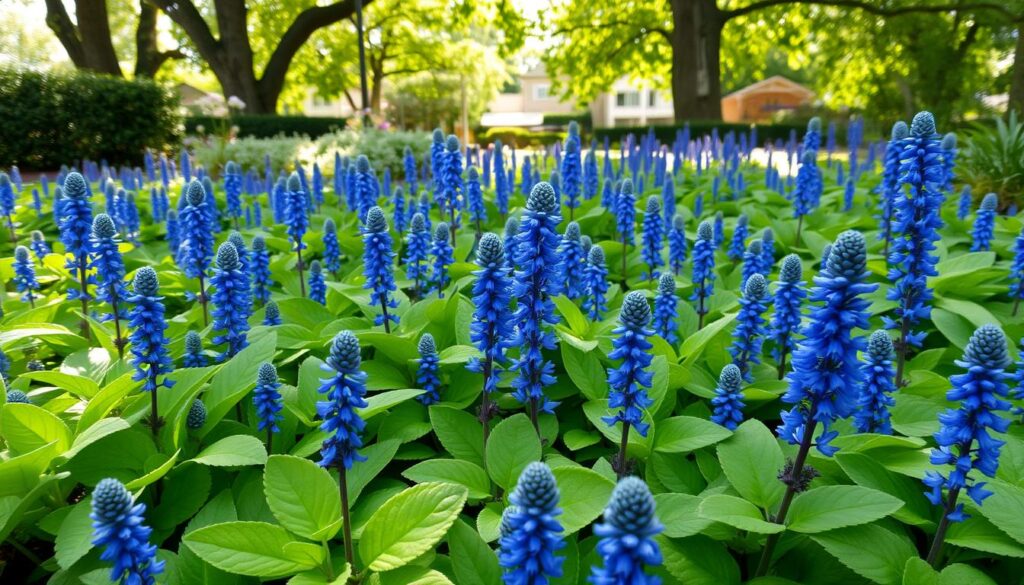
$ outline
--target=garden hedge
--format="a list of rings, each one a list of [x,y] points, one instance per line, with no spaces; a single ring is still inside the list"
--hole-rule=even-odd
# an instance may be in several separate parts
[[[23,169],[53,170],[63,164],[82,159],[105,160],[112,164],[138,163],[146,147],[159,149],[172,148],[180,142],[177,96],[171,89],[149,80],[129,80],[81,72],[42,72],[0,67],[0,168],[16,164]]]
[[[304,135],[315,138],[346,128],[347,118],[300,116],[302,115],[237,115],[229,118],[230,124],[238,127],[238,137],[270,138],[280,135]],[[224,119],[208,116],[188,116],[185,121],[186,133],[197,134],[197,127],[202,125],[208,133],[219,125],[224,123]]]

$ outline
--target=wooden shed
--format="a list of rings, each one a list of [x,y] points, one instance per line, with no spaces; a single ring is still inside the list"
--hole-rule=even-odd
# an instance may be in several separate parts
[[[795,109],[810,102],[816,94],[804,86],[782,76],[776,75],[755,83],[724,96],[721,101],[723,120],[727,122],[768,122],[777,112]]]

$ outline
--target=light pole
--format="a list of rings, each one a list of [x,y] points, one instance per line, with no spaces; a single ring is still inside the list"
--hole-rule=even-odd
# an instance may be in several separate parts
[[[362,110],[361,115],[363,127],[366,128],[370,126],[369,113],[369,104],[365,56],[363,23],[362,12],[363,4],[363,0],[355,0],[356,18],[356,23],[358,42],[359,63],[361,90],[361,102]]]

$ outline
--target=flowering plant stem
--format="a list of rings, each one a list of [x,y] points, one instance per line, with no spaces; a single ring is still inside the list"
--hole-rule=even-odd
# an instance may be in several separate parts
[[[944,503],[942,516],[927,556],[927,562],[933,567],[937,569],[939,565],[940,556],[946,533],[951,522],[949,517],[955,510],[960,488],[958,487],[949,490],[946,499]],[[960,444],[960,453],[969,453],[973,442],[973,439]]]
[[[88,314],[88,303],[87,284],[88,280],[87,273],[87,255],[84,253],[80,253],[78,260],[79,281],[81,289],[82,320],[80,324],[82,335],[86,340],[90,340],[90,330],[87,318]]]
[[[198,277],[199,287],[198,299],[202,307],[203,312],[204,326],[209,325],[208,302],[205,292],[205,274],[200,273]]]
[[[817,422],[814,417],[817,410],[817,405],[812,405],[807,417],[807,423],[799,449],[790,474],[781,479],[788,485],[778,512],[771,520],[778,524],[784,524],[790,506],[801,483],[800,478],[803,472],[813,439],[813,435]],[[760,577],[765,575],[770,567],[774,550],[782,534],[776,533],[768,536],[754,577]]]
[[[340,460],[338,465],[339,475],[339,489],[342,508],[343,522],[343,538],[346,560],[354,572],[354,550],[352,542],[349,500],[347,484],[347,471],[343,463]]]

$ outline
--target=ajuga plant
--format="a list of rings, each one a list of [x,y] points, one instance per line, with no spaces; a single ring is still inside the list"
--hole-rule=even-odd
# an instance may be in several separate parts
[[[82,175],[76,172],[70,172],[64,179],[60,204],[61,216],[59,222],[61,238],[66,253],[71,255],[66,264],[66,268],[77,276],[79,289],[69,289],[67,295],[69,300],[78,299],[81,303],[83,316],[88,314],[88,302],[90,298],[88,287],[90,280],[88,273],[88,258],[91,248],[92,213],[88,183]],[[89,324],[83,317],[81,328],[82,334],[88,339]]]
[[[616,189],[611,178],[606,178],[603,182],[601,189],[601,204],[607,211],[613,211],[615,205],[616,195]]]
[[[559,237],[556,227],[560,221],[553,188],[547,182],[538,182],[532,189],[523,214],[515,245],[515,258],[518,269],[515,274],[512,295],[518,302],[513,320],[518,328],[517,336],[511,345],[520,347],[520,355],[513,366],[518,373],[512,384],[514,389],[513,396],[521,403],[528,406],[530,418],[539,436],[540,432],[538,417],[541,412],[552,412],[557,403],[548,400],[543,391],[544,387],[554,383],[553,364],[543,358],[543,349],[554,349],[556,342],[552,328],[558,321],[552,298],[561,292],[561,267],[558,253]]]
[[[799,445],[796,457],[780,475],[780,479],[787,487],[778,511],[772,518],[773,522],[783,524],[796,492],[807,487],[805,464],[813,441],[822,455],[831,456],[837,449],[829,444],[839,434],[831,428],[835,420],[848,417],[855,411],[861,377],[856,355],[865,347],[863,336],[853,336],[856,330],[866,329],[868,325],[868,301],[862,297],[878,287],[865,282],[867,253],[864,237],[857,231],[845,231],[837,239],[828,258],[828,267],[815,280],[815,285],[810,294],[811,301],[818,303],[810,312],[810,321],[803,331],[805,338],[793,352],[793,370],[788,377],[789,387],[781,400],[793,408],[781,413],[782,423],[778,429],[779,437],[791,444]],[[769,568],[779,534],[768,536],[756,574],[763,575]],[[818,424],[822,427],[820,435],[814,438]]]
[[[759,272],[767,278],[775,267],[775,252],[774,233],[771,228],[765,228],[762,232],[761,240],[762,244],[761,270]]]
[[[223,181],[225,198],[228,214],[232,219],[235,229],[240,229],[239,221],[242,215],[241,201],[241,197],[243,186],[242,176],[239,166],[233,161],[228,161],[225,166]]]
[[[928,112],[919,112],[914,118],[908,138],[903,141],[899,173],[899,189],[894,201],[894,235],[888,277],[895,285],[887,290],[887,299],[898,302],[893,317],[884,317],[886,328],[899,330],[899,337],[895,344],[896,356],[896,385],[902,387],[905,360],[910,349],[921,345],[927,332],[913,330],[930,316],[930,304],[933,294],[927,283],[927,279],[937,274],[935,267],[938,259],[932,252],[939,237],[938,230],[944,225],[939,213],[944,198],[942,190],[944,175],[940,145],[933,116]]]
[[[1010,293],[1014,301],[1012,316],[1017,316],[1021,300],[1024,299],[1024,228],[1015,239],[1014,246],[1014,258],[1012,264],[1010,277],[1011,277]]]
[[[337,236],[335,222],[330,218],[326,218],[323,224],[323,243],[324,247],[323,260],[323,265],[326,270],[330,272],[335,280],[337,280],[341,266],[341,255],[339,243]]]
[[[377,181],[375,177],[368,158],[364,155],[358,155],[353,175],[352,196],[354,207],[358,212],[360,220],[364,221],[370,208],[376,205],[377,199]]]
[[[218,249],[216,260],[216,268],[210,282],[214,289],[211,299],[214,308],[212,312],[213,320],[212,328],[214,332],[222,331],[211,339],[214,345],[226,344],[226,348],[218,357],[218,361],[225,361],[236,355],[247,346],[248,319],[251,312],[252,303],[249,278],[241,269],[236,248],[229,242],[225,242]]]
[[[972,238],[971,252],[986,251],[990,249],[994,233],[996,210],[998,203],[998,196],[994,193],[987,193],[980,203],[971,234]]]
[[[505,353],[508,341],[514,336],[510,304],[511,296],[511,279],[505,266],[505,255],[501,238],[494,233],[487,233],[481,238],[476,257],[478,268],[473,274],[475,279],[472,291],[473,297],[474,317],[470,324],[470,338],[483,356],[471,358],[466,369],[483,374],[484,378],[482,400],[479,413],[479,418],[483,426],[484,447],[489,434],[489,422],[497,411],[490,397],[497,389],[500,373],[506,362]]]
[[[516,240],[520,227],[519,219],[515,216],[510,216],[505,223],[503,237],[503,241],[505,252],[505,264],[510,274],[513,274],[515,269],[515,260]]]
[[[207,204],[207,193],[199,181],[195,180],[187,184],[185,195],[186,204],[180,215],[180,246],[177,260],[187,277],[198,279],[199,291],[197,297],[202,307],[204,324],[208,324],[208,311],[205,279],[212,260],[214,239],[208,223]]]
[[[802,265],[798,254],[789,254],[782,261],[774,296],[774,311],[770,328],[770,335],[774,345],[772,353],[778,365],[778,379],[783,379],[786,369],[787,358],[796,347],[796,337],[799,333],[803,314],[802,307],[806,294],[802,277]]]
[[[724,222],[724,217],[723,212],[719,211],[715,213],[714,222],[713,241],[715,249],[719,249],[725,241]]]
[[[186,418],[186,425],[189,430],[200,430],[205,424],[208,413],[204,403],[201,399],[197,398],[193,400]]]
[[[281,325],[282,321],[279,308],[276,302],[272,301],[268,301],[265,306],[263,325],[270,326]]]
[[[621,274],[621,282],[625,284],[627,276],[627,258],[628,246],[633,245],[635,233],[635,198],[633,181],[627,177],[622,182],[619,192],[615,200],[614,208],[616,232],[622,245]]]
[[[252,276],[252,294],[254,299],[264,305],[270,300],[271,296],[270,288],[275,284],[271,276],[269,264],[270,259],[264,238],[260,234],[253,237],[250,259],[250,272]]]
[[[18,390],[10,390],[6,392],[6,403],[17,403],[30,404],[31,402],[27,394],[22,391]]]
[[[862,433],[892,434],[889,410],[895,402],[891,395],[894,390],[893,343],[887,331],[880,330],[872,333],[868,340],[867,347],[863,354],[861,367],[863,384],[860,388],[857,409],[854,418],[855,428]]]
[[[555,193],[556,207],[560,209],[561,205],[561,198],[562,194],[561,187],[561,176],[558,170],[552,170],[548,177],[548,181]]]
[[[676,214],[674,179],[673,175],[668,175],[662,186],[662,193],[661,206],[664,231],[669,234],[672,229],[672,225],[673,219]]]
[[[171,257],[176,259],[179,254],[180,241],[181,237],[179,227],[178,211],[173,209],[168,211],[165,224],[166,236]]]
[[[827,270],[828,265],[828,261],[832,248],[832,244],[826,244],[823,248],[821,255],[820,262],[820,270]]]
[[[675,276],[671,273],[666,272],[660,276],[655,300],[653,317],[654,331],[673,346],[679,342],[677,317],[678,313],[678,298],[676,294]]]
[[[323,422],[319,428],[328,435],[321,445],[319,465],[326,468],[335,467],[339,470],[339,487],[342,505],[344,543],[347,563],[351,566],[354,560],[349,512],[347,472],[355,462],[367,460],[357,452],[362,446],[361,434],[366,425],[357,409],[366,407],[366,374],[360,370],[361,359],[359,341],[351,331],[345,330],[337,334],[332,341],[328,358],[321,368],[330,375],[322,380],[318,392],[326,395],[327,401],[317,401],[317,415]]]
[[[12,242],[18,242],[13,220],[13,216],[15,209],[16,200],[12,182],[9,176],[6,172],[0,171],[0,214],[5,215]]]
[[[39,283],[37,282],[34,265],[29,252],[28,248],[18,245],[15,250],[13,264],[14,278],[15,284],[18,292],[22,293],[21,301],[29,303],[31,308],[35,308],[35,293],[39,288]]]
[[[462,210],[463,186],[462,176],[463,170],[462,154],[459,140],[453,135],[449,135],[446,140],[443,162],[441,173],[440,188],[442,213],[447,211],[449,215],[448,227],[450,232],[452,246],[454,246],[458,220],[456,212]]]
[[[642,223],[642,240],[641,255],[648,268],[648,278],[654,281],[658,276],[658,269],[663,263],[661,254],[664,236],[664,224],[661,214],[661,202],[655,195],[648,198],[644,217]]]
[[[128,295],[124,281],[125,273],[125,266],[118,247],[117,234],[113,220],[107,214],[98,214],[93,221],[92,250],[92,257],[89,267],[96,271],[97,286],[96,297],[98,301],[108,303],[111,309],[109,315],[104,315],[100,320],[113,320],[115,327],[115,337],[113,342],[118,351],[119,358],[123,358],[123,350],[125,342],[122,335],[121,322],[125,315],[124,303]]]
[[[305,282],[303,272],[304,266],[302,256],[302,251],[305,247],[303,239],[309,225],[309,221],[307,213],[307,196],[302,187],[298,172],[293,172],[289,177],[287,183],[285,215],[286,230],[297,256],[296,269],[298,273],[300,288],[300,296],[306,297]]]
[[[766,274],[762,265],[763,245],[762,240],[758,239],[753,239],[744,251],[741,272],[741,289],[753,274]]]
[[[488,220],[483,200],[483,195],[478,170],[474,167],[470,167],[467,171],[467,175],[465,188],[467,203],[467,208],[470,218],[476,225],[476,238],[478,239],[482,236],[483,230],[482,223]]]
[[[655,501],[646,483],[641,479],[631,476],[619,480],[603,513],[603,522],[594,526],[594,535],[599,538],[595,551],[601,558],[602,566],[592,568],[590,582],[596,585],[658,585],[662,582],[659,577],[648,575],[647,568],[662,565],[662,555],[658,544],[654,537],[665,529],[655,515]]]
[[[398,315],[389,314],[388,308],[397,308],[399,302],[391,297],[396,289],[393,275],[393,260],[392,241],[384,212],[380,207],[374,206],[368,211],[363,229],[365,289],[370,290],[373,303],[381,306],[381,314],[375,317],[375,326],[383,325],[388,334],[391,329],[391,323],[398,324]]]
[[[794,218],[798,219],[795,244],[799,244],[804,217],[815,209],[815,203],[820,196],[819,188],[821,183],[816,161],[816,151],[806,150],[801,159],[801,164],[797,172],[796,185],[793,192]]]
[[[561,240],[559,251],[564,270],[563,289],[567,296],[572,299],[578,298],[584,295],[583,284],[583,276],[585,268],[586,260],[582,247],[580,229],[577,222],[571,221],[567,226]]]
[[[726,256],[735,263],[737,263],[742,260],[746,246],[745,242],[749,234],[749,221],[747,215],[741,213],[737,218],[735,227]]]
[[[323,272],[322,267],[319,260],[313,260],[310,266],[309,277],[308,282],[310,299],[322,305],[326,305],[326,297],[327,289]]]
[[[508,585],[539,585],[544,584],[563,576],[562,566],[565,558],[555,554],[565,546],[562,533],[563,529],[557,518],[562,512],[558,506],[560,494],[553,474],[544,462],[531,462],[524,468],[510,497],[511,505],[507,507],[502,517],[498,556],[500,566],[504,569],[503,580]]]
[[[713,241],[712,225],[707,221],[703,221],[698,225],[697,238],[693,250],[693,267],[692,280],[694,287],[690,300],[696,302],[696,311],[698,315],[698,330],[703,327],[705,317],[709,311],[707,303],[714,291],[715,269],[715,245]]]
[[[430,213],[432,209],[432,205],[430,201],[430,198],[426,192],[420,195],[418,211],[423,215],[425,226],[429,233],[432,228],[432,223],[430,217]]]
[[[92,545],[103,548],[99,559],[114,563],[109,575],[110,583],[124,583],[132,585],[156,585],[155,576],[164,572],[164,562],[156,559],[157,547],[149,542],[152,529],[145,524],[146,504],[136,503],[132,495],[118,479],[106,478],[97,483],[93,491],[90,516],[93,532]]]
[[[410,146],[405,146],[403,153],[403,166],[405,184],[411,198],[415,198],[418,194],[418,180],[416,159]]]
[[[710,420],[731,430],[735,430],[738,425],[743,422],[743,410],[744,406],[742,390],[743,375],[739,367],[734,364],[728,364],[721,371],[718,384],[715,390],[715,395],[711,401],[713,411]]]
[[[616,412],[611,416],[602,417],[603,421],[610,426],[622,422],[621,437],[618,455],[613,466],[620,478],[628,474],[627,455],[628,436],[631,428],[635,428],[639,436],[646,437],[650,425],[643,422],[643,411],[653,403],[645,390],[651,387],[653,375],[648,369],[652,360],[649,351],[653,345],[647,339],[655,333],[650,330],[651,312],[648,302],[642,291],[630,291],[624,298],[619,318],[620,324],[611,332],[617,336],[613,341],[613,349],[609,356],[610,360],[621,360],[618,367],[608,369],[608,381],[610,389],[608,400],[608,409]]]
[[[591,200],[597,195],[598,191],[599,176],[594,149],[591,148],[584,159],[583,166],[582,186],[584,199]]]
[[[432,287],[436,287],[438,298],[444,298],[444,290],[447,286],[449,281],[448,268],[454,261],[454,251],[449,240],[449,228],[447,222],[439,222],[434,229],[434,235],[430,247],[430,253],[433,258],[433,268],[431,276]]]
[[[414,282],[413,293],[417,299],[423,295],[422,284],[429,279],[427,260],[431,239],[424,220],[424,215],[420,213],[414,214],[410,223],[410,229],[406,237],[406,248],[404,260],[406,277]]]
[[[433,336],[425,332],[420,339],[418,346],[419,356],[416,380],[424,392],[415,398],[422,404],[427,406],[441,402],[440,389],[441,383],[439,375],[440,361]]]
[[[203,341],[200,335],[195,331],[190,330],[186,334],[184,344],[183,367],[188,368],[204,367],[208,365],[208,360],[203,347]]]
[[[433,190],[436,198],[440,196],[441,178],[442,169],[444,164],[445,142],[445,136],[443,132],[440,128],[436,128],[432,134],[432,141],[430,147],[430,170],[433,181]]]
[[[565,196],[565,204],[569,211],[569,220],[573,221],[575,209],[579,207],[582,184],[583,169],[581,159],[581,153],[582,147],[579,134],[578,124],[574,121],[569,124],[568,134],[564,143],[564,151],[561,162],[560,173],[562,180],[562,190]]]
[[[696,218],[699,219],[703,216],[704,206],[704,193],[699,192],[695,195],[694,202],[694,207],[693,211]]]
[[[167,324],[164,305],[159,293],[157,274],[151,267],[145,266],[136,271],[133,281],[133,294],[127,299],[133,305],[129,315],[129,325],[132,329],[129,339],[131,352],[133,356],[132,363],[135,369],[133,380],[144,381],[143,390],[150,393],[151,401],[151,409],[149,422],[154,436],[157,435],[161,422],[158,415],[157,392],[160,387],[171,388],[175,382],[166,377],[174,368],[168,349],[169,341],[165,335]]]
[[[39,262],[42,263],[46,255],[50,254],[51,252],[50,248],[46,241],[43,233],[38,230],[32,230],[30,238],[30,247]]]
[[[397,186],[394,191],[393,202],[394,207],[392,217],[393,225],[396,233],[402,233],[406,231],[407,217],[403,186]]]
[[[737,325],[733,332],[734,343],[729,347],[729,352],[733,359],[733,363],[740,369],[744,379],[748,382],[752,381],[751,365],[759,364],[763,340],[765,320],[762,315],[767,309],[769,294],[767,280],[760,274],[754,273],[745,282],[742,297],[739,302],[741,307],[737,316]]]
[[[675,214],[670,225],[667,238],[669,247],[668,258],[668,264],[674,275],[678,275],[682,272],[687,256],[687,242],[685,232],[685,220],[681,214]]]
[[[592,321],[598,322],[607,310],[606,297],[609,286],[607,278],[608,272],[605,262],[605,252],[600,246],[594,245],[588,253],[584,276],[585,295],[583,299],[583,307]]]
[[[260,365],[257,376],[256,384],[253,391],[253,401],[258,419],[258,430],[266,432],[268,453],[272,452],[273,435],[279,431],[278,422],[284,419],[280,413],[283,407],[281,395],[278,390],[281,386],[275,366],[269,362],[265,362]]]
[[[962,521],[968,517],[957,498],[963,490],[979,508],[991,493],[972,471],[976,470],[986,477],[994,477],[998,468],[1001,448],[1006,442],[993,436],[992,432],[1001,434],[1007,431],[1011,421],[1000,413],[1011,409],[1011,404],[1006,400],[1008,392],[1006,368],[1010,362],[1005,335],[997,325],[987,324],[977,329],[968,342],[962,359],[955,362],[967,372],[950,377],[952,387],[946,394],[947,400],[960,404],[958,408],[947,410],[938,416],[941,426],[935,437],[938,447],[931,452],[932,465],[953,466],[947,473],[928,471],[923,482],[930,490],[925,494],[933,504],[942,508],[942,516],[926,560],[936,568],[940,562],[940,554],[949,524]]]
[[[235,248],[238,255],[240,270],[248,276],[250,273],[250,268],[251,254],[246,245],[244,237],[239,231],[232,231],[229,235],[227,241],[231,243]]]
[[[492,160],[494,176],[495,192],[495,204],[503,219],[508,214],[509,202],[509,197],[511,193],[511,188],[505,168],[505,164],[502,141],[496,140],[493,145],[493,153]]]
[[[973,200],[972,190],[970,185],[964,185],[958,201],[957,219],[963,221],[969,216]]]

